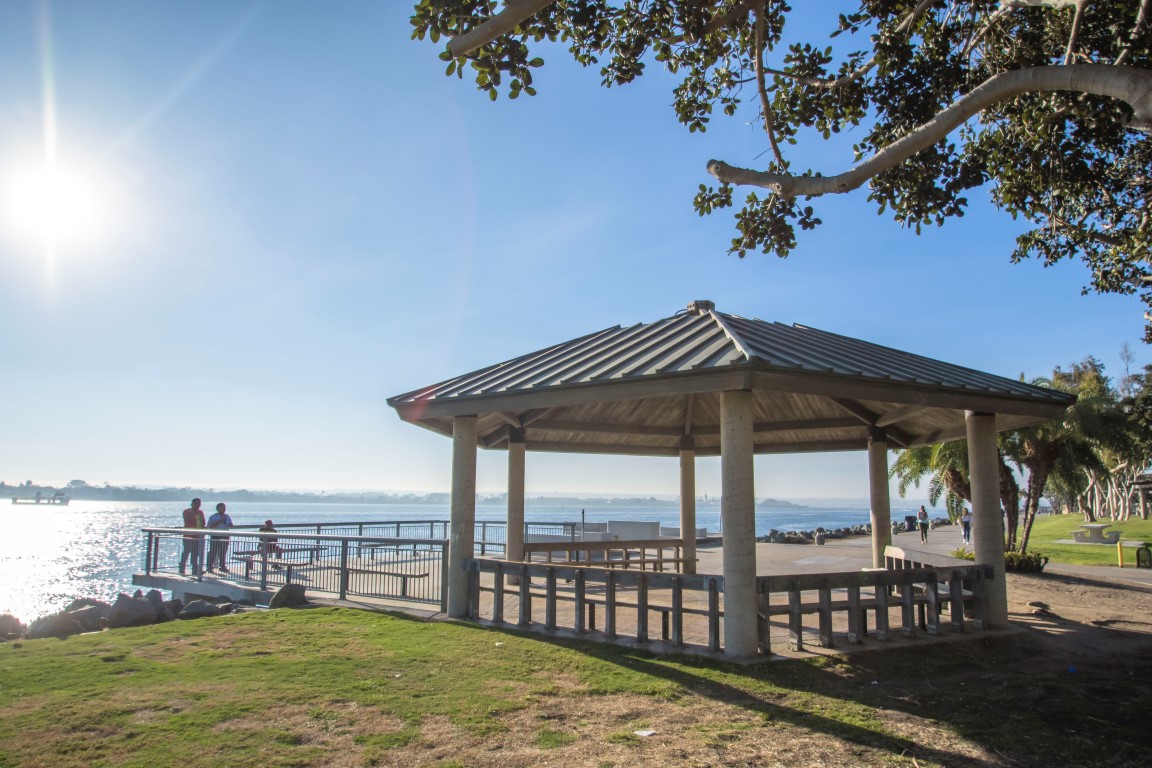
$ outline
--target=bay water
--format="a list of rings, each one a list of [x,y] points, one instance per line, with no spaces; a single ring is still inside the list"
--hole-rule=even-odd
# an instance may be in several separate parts
[[[74,501],[68,506],[28,505],[0,505],[5,520],[0,541],[0,613],[10,613],[25,621],[56,611],[80,596],[111,600],[121,591],[132,592],[131,575],[142,570],[146,540],[142,527],[180,527],[184,503],[141,502]],[[419,504],[228,502],[228,510],[236,525],[258,525],[271,518],[276,523],[448,520],[448,505]],[[526,522],[578,522],[637,521],[658,521],[669,528],[680,525],[677,506],[578,505],[533,505],[529,499],[525,514]],[[756,508],[756,535],[764,535],[770,530],[812,530],[817,527],[836,528],[869,522],[867,508]],[[697,508],[697,526],[721,533],[719,506],[705,505]],[[480,504],[476,507],[477,520],[506,520],[504,504]],[[904,512],[893,509],[892,518],[897,521]],[[209,514],[214,504],[208,499],[204,507]]]

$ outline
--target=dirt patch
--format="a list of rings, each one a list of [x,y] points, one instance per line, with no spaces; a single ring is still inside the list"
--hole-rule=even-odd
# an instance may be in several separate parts
[[[978,632],[947,643],[902,644],[890,650],[819,659],[817,663],[774,662],[747,669],[750,678],[787,677],[792,693],[767,693],[751,684],[745,691],[706,682],[685,685],[685,695],[672,701],[637,695],[572,696],[559,684],[555,694],[532,695],[528,706],[500,717],[498,730],[478,733],[440,718],[425,718],[416,738],[377,753],[360,765],[425,766],[616,768],[627,766],[759,766],[782,768],[817,766],[1042,766],[1138,765],[1152,743],[1137,713],[1117,714],[1130,696],[1152,701],[1146,682],[1152,680],[1152,589],[1053,575],[1009,576],[1010,616],[1020,630],[989,641]],[[347,765],[346,756],[332,755],[331,765]],[[1095,711],[1111,730],[1091,722]],[[372,722],[363,720],[357,727],[371,729]]]

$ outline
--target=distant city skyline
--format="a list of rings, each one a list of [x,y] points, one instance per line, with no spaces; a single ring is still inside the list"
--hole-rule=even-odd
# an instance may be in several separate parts
[[[1032,378],[1095,354],[1119,378],[1121,345],[1132,344],[1135,371],[1152,361],[1137,298],[1079,294],[1091,276],[1079,262],[1009,264],[1014,237],[1024,229],[976,193],[966,216],[917,236],[876,213],[864,189],[821,205],[822,228],[801,234],[792,257],[727,255],[734,224],[727,213],[697,218],[690,203],[711,156],[753,165],[766,148],[756,125],[715,123],[703,136],[678,126],[670,106],[672,81],[655,66],[632,86],[608,89],[556,49],[535,77],[540,96],[492,103],[469,83],[446,77],[436,46],[409,40],[411,3],[350,0],[336,10],[300,0],[176,5],[117,0],[94,4],[13,0],[0,6],[0,199],[0,475],[17,480],[251,488],[448,488],[451,440],[401,422],[384,399],[598,330],[668,317],[695,299],[711,299],[722,312],[806,325],[1012,378]],[[528,454],[527,492],[676,494],[679,473],[675,459]],[[867,498],[866,457],[862,453],[757,457],[756,496]],[[851,164],[851,134],[838,144],[805,146],[792,155],[797,165],[830,174]],[[507,484],[504,454],[479,451],[478,490],[497,493]],[[27,215],[25,205],[46,188],[60,190],[70,221]],[[719,494],[719,461],[699,459],[698,492]],[[58,186],[12,186],[49,166]]]

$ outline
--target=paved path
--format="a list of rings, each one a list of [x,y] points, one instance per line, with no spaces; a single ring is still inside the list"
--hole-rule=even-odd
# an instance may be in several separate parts
[[[757,543],[757,574],[762,575],[807,572],[856,571],[872,565],[870,536],[830,540],[824,545],[771,544]],[[1126,567],[1048,564],[1046,572],[1086,578],[1152,585],[1152,570],[1134,568],[1135,555],[1126,555]],[[920,543],[919,532],[902,532],[893,536],[893,546],[942,555],[949,555],[963,544],[958,526],[942,526],[930,531],[927,544]],[[698,573],[722,573],[722,547],[718,542],[698,548]]]

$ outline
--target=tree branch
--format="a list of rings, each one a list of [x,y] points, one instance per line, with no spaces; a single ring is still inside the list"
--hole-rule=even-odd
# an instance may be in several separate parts
[[[452,57],[459,58],[514,30],[518,25],[553,3],[556,0],[506,0],[504,9],[490,17],[473,29],[454,38],[448,43],[448,50]]]
[[[765,24],[762,11],[757,13],[754,33],[755,39],[755,70],[758,90],[764,121],[764,125],[776,162],[781,169],[785,169],[786,165],[775,136],[775,116],[768,99],[763,62]]]
[[[1074,53],[1074,48],[1081,28],[1084,9],[1088,0],[1076,0],[1075,5],[1075,13],[1063,63],[1066,66],[1072,64]]]
[[[1149,16],[1152,15],[1152,0],[1143,0],[1135,23],[1127,44],[1114,63],[1118,65],[1123,63],[1131,54],[1133,42],[1139,37],[1148,23]]]
[[[734,167],[718,160],[710,160],[706,170],[722,183],[763,187],[786,197],[809,196],[848,192],[857,188],[876,175],[892,168],[943,139],[954,129],[994,104],[1022,94],[1055,91],[1075,91],[1111,97],[1126,102],[1134,112],[1129,128],[1152,134],[1152,71],[1098,64],[1079,64],[1070,66],[1047,66],[1008,71],[995,75],[936,115],[933,119],[881,150],[850,171],[831,177],[805,176],[763,172]]]
[[[808,77],[780,70],[770,69],[765,69],[766,73],[791,79],[807,87],[813,87],[831,90],[843,87],[863,77],[876,66],[877,60],[874,55],[870,60],[851,72],[834,79],[827,79]],[[908,30],[937,0],[922,0],[919,4],[907,15],[895,29],[896,33],[902,33]]]

